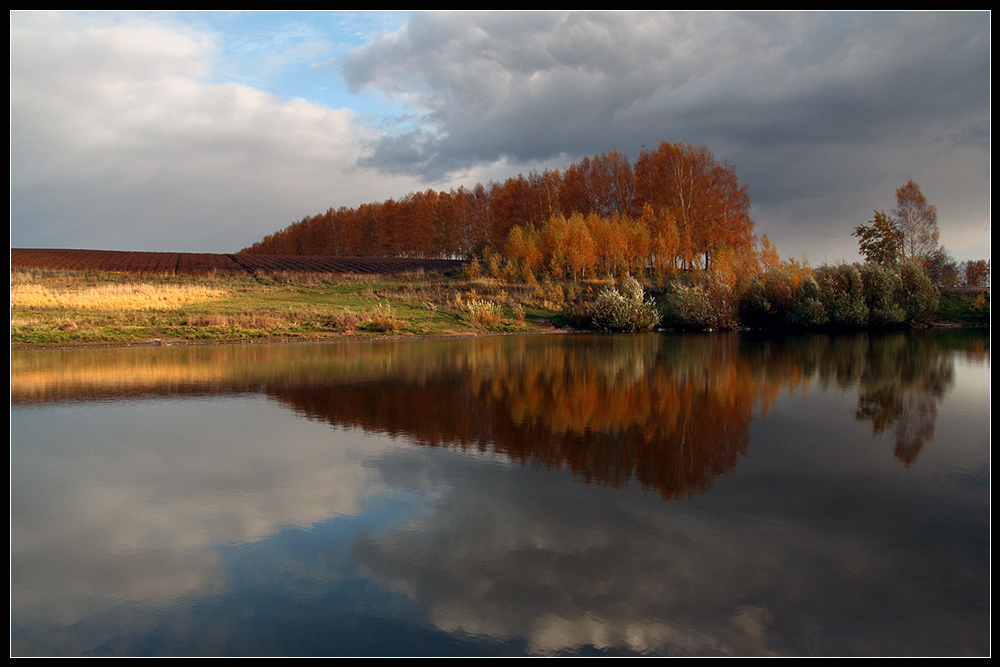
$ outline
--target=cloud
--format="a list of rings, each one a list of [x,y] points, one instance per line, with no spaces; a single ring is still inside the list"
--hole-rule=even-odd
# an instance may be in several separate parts
[[[436,153],[435,162],[467,165],[486,159],[542,160],[561,153],[584,155],[606,149],[609,143],[648,143],[651,138],[677,133],[679,140],[710,138],[755,146],[842,141],[865,142],[889,128],[904,134],[909,123],[933,121],[951,125],[969,115],[981,117],[989,98],[987,34],[973,15],[843,14],[611,12],[509,13],[420,13],[402,28],[356,50],[344,61],[345,76],[354,89],[372,88],[410,103],[425,133],[409,132],[414,143],[436,134],[438,143],[420,147],[421,153]],[[398,146],[397,138],[386,138],[387,146]],[[951,100],[962,100],[965,108],[956,108]]]
[[[989,28],[980,13],[734,13],[648,12],[419,13],[406,25],[355,50],[344,62],[344,75],[355,90],[374,89],[406,103],[413,112],[406,130],[377,137],[365,162],[388,173],[413,173],[435,180],[489,162],[562,165],[584,156],[618,148],[635,158],[642,146],[653,147],[666,140],[708,145],[719,158],[737,164],[754,197],[756,211],[766,213],[778,232],[793,236],[792,219],[807,227],[830,222],[831,206],[840,206],[840,250],[854,254],[848,232],[874,208],[890,207],[893,190],[911,177],[928,182],[963,180],[971,185],[945,205],[959,207],[962,196],[981,200],[988,190]],[[799,203],[830,199],[821,212]]]
[[[281,99],[265,91],[232,82],[208,83],[214,47],[213,36],[137,19],[105,23],[82,16],[44,13],[14,13],[11,17],[11,197],[13,245],[232,252],[293,221],[338,203],[355,205],[377,197],[386,178],[375,180],[356,169],[366,134],[352,110],[330,108],[297,99]],[[397,186],[404,191],[412,186],[412,179],[401,179]]]

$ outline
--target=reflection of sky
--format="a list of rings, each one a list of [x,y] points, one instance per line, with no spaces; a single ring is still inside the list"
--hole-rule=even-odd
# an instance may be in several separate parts
[[[989,359],[974,361],[956,355],[955,366],[955,385],[953,391],[949,393],[947,399],[955,405],[955,410],[963,413],[963,419],[971,419],[988,422],[990,413],[991,380]]]
[[[762,472],[719,481],[709,494],[665,504],[635,489],[619,492],[582,485],[566,477],[546,475],[543,484],[530,480],[541,473],[523,467],[510,470],[506,479],[450,469],[451,492],[414,526],[401,527],[359,543],[356,559],[377,580],[426,604],[437,627],[500,637],[527,637],[531,650],[544,653],[592,645],[683,654],[905,653],[937,650],[939,638],[911,637],[916,626],[929,633],[942,624],[953,624],[947,651],[964,652],[985,639],[984,603],[952,599],[953,588],[987,581],[986,518],[982,498],[970,505],[933,489],[914,490],[906,481],[858,470],[846,476]],[[914,546],[915,536],[935,542]]]
[[[102,577],[101,587],[110,599],[164,600],[209,586],[216,576],[212,545],[258,540],[290,525],[309,525],[332,516],[358,514],[364,498],[385,491],[362,468],[361,448],[367,457],[392,444],[348,433],[337,434],[296,418],[262,399],[155,401],[15,410],[12,415],[12,520],[15,585],[52,613],[69,621],[95,601],[89,582],[81,582],[47,599],[44,585],[55,572],[72,573],[81,570],[61,562],[61,558],[90,561],[94,569],[115,566]],[[133,563],[141,586],[123,569],[122,563]],[[146,567],[149,559],[166,561],[170,567]]]
[[[832,654],[983,653],[988,649],[988,472],[980,443],[988,441],[988,419],[965,420],[951,393],[940,405],[938,435],[909,469],[893,457],[892,435],[872,439],[870,425],[853,421],[857,394],[815,387],[805,394],[782,395],[751,427],[751,445],[733,473],[717,479],[708,494],[667,502],[632,485],[620,491],[582,483],[569,474],[342,429],[301,418],[272,401],[256,398],[175,399],[13,409],[12,414],[12,620],[15,653],[37,642],[41,653],[364,654],[560,653],[597,649],[675,654]],[[989,367],[956,372],[956,382],[988,387]]]

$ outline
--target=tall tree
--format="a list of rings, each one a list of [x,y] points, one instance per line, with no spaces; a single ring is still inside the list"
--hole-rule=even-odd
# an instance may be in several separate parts
[[[939,233],[936,206],[929,205],[918,184],[911,179],[906,184],[896,190],[896,207],[893,211],[897,226],[902,235],[902,252],[905,257],[926,266],[938,249]]]

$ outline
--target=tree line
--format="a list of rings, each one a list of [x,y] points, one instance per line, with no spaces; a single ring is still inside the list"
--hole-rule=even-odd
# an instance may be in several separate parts
[[[546,229],[554,234],[556,227],[578,231],[583,220],[599,247],[605,248],[601,261],[609,267],[622,259],[608,259],[611,244],[637,247],[629,252],[644,254],[647,266],[691,268],[708,266],[717,248],[723,245],[736,249],[749,247],[754,241],[748,187],[739,182],[733,166],[718,162],[706,147],[665,141],[655,149],[643,149],[633,165],[623,153],[614,151],[584,158],[564,170],[534,171],[498,182],[442,191],[428,190],[385,201],[335,209],[304,218],[240,251],[244,254],[371,256],[434,258],[475,258],[517,246],[510,233],[529,237]],[[590,260],[575,257],[563,259],[563,271],[583,270],[579,265]],[[621,237],[624,233],[632,235],[631,243]]]
[[[718,162],[706,147],[664,141],[654,150],[644,148],[634,165],[618,150],[586,158],[564,170],[536,172],[469,189],[416,192],[398,200],[334,209],[299,221],[240,252],[248,254],[464,258],[468,277],[485,276],[530,287],[574,284],[577,297],[564,299],[565,314],[582,325],[607,330],[647,330],[662,325],[683,329],[866,327],[902,326],[930,320],[939,304],[940,286],[989,286],[989,260],[956,264],[939,241],[936,211],[912,179],[896,190],[896,207],[888,214],[876,210],[874,220],[853,229],[865,262],[812,268],[805,258],[783,260],[767,236],[755,236],[748,187],[740,183],[732,166]],[[590,282],[583,296],[579,286]]]

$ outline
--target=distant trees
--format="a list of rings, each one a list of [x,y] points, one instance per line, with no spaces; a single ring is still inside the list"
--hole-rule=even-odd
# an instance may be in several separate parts
[[[964,285],[970,287],[990,287],[990,281],[991,260],[977,260],[963,263],[961,272]]]
[[[754,241],[748,188],[740,183],[732,166],[717,162],[707,147],[664,142],[654,150],[644,150],[634,165],[618,150],[585,158],[561,172],[547,170],[509,178],[504,181],[444,192],[430,190],[353,208],[343,207],[305,218],[240,251],[247,254],[275,254],[428,257],[480,257],[488,247],[500,263],[515,262],[522,273],[548,271],[555,275],[580,276],[651,272],[663,277],[676,270],[708,265],[717,249],[725,246],[737,250],[750,247]]]
[[[926,274],[934,285],[943,287],[950,286],[954,286],[959,284],[959,271],[958,266],[947,250],[941,245],[924,264],[923,268]]]

